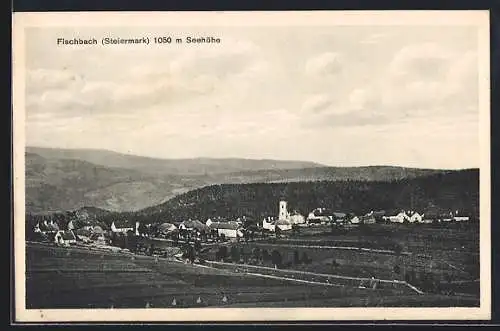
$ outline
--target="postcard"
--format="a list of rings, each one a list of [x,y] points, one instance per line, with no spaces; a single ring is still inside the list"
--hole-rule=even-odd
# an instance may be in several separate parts
[[[489,320],[491,315],[490,210],[490,131],[489,16],[487,11],[256,11],[252,12],[66,12],[13,14],[13,151],[14,174],[15,316],[17,322],[121,322],[314,321]]]

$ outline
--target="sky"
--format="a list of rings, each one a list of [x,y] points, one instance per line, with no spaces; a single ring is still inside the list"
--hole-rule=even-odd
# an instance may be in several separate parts
[[[160,158],[231,157],[312,161],[332,166],[389,165],[433,168],[460,168],[479,167],[479,135],[477,31],[474,27],[376,26],[336,26],[286,27],[257,27],[161,28],[29,28],[26,33],[26,145],[65,148],[95,148]],[[127,38],[146,36],[212,36],[220,38],[220,44],[78,46],[57,46],[56,38],[118,37]]]

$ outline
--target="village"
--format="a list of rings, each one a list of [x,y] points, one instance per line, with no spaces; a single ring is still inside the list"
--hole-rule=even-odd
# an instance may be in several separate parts
[[[114,239],[128,235],[161,239],[176,240],[197,240],[202,242],[249,241],[257,238],[278,237],[285,237],[289,234],[298,232],[305,228],[323,227],[336,228],[348,230],[364,225],[381,224],[395,224],[410,225],[448,223],[466,222],[470,221],[470,216],[464,214],[459,211],[439,212],[431,208],[423,212],[412,210],[402,210],[396,213],[387,213],[382,210],[372,211],[360,216],[346,212],[331,211],[327,208],[321,207],[315,209],[305,216],[296,211],[289,212],[287,200],[280,200],[278,206],[278,215],[266,217],[259,221],[247,216],[243,216],[233,219],[218,217],[209,218],[204,222],[194,219],[173,222],[161,222],[142,224],[138,221],[123,219],[117,219],[112,221],[109,227],[103,222],[81,215],[69,220],[64,225],[59,221],[45,218],[42,222],[37,222],[32,231],[35,235],[39,235],[45,240],[61,245],[70,245],[78,243],[100,245],[100,246],[113,245]]]

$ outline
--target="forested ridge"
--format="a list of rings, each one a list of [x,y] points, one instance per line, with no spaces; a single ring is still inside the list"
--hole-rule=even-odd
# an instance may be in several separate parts
[[[478,214],[479,204],[479,169],[452,171],[418,178],[388,181],[330,181],[274,183],[233,184],[213,185],[191,191],[176,197],[163,204],[134,213],[136,217],[164,220],[172,220],[192,218],[203,219],[215,216],[234,217],[245,215],[255,217],[277,215],[279,199],[288,200],[289,210],[295,210],[306,215],[314,208],[325,207],[333,210],[361,215],[372,210],[384,210],[388,212],[406,209],[422,211],[432,206],[444,210],[459,210],[474,216]]]

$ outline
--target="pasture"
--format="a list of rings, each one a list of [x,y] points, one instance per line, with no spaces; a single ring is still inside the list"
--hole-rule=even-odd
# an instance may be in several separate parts
[[[294,279],[292,274],[275,274],[274,278],[260,272],[250,272],[237,267],[217,268],[206,265],[194,265],[153,257],[76,248],[62,248],[39,244],[28,244],[26,260],[26,299],[28,309],[45,308],[147,308],[208,307],[352,307],[375,306],[393,307],[416,306],[473,306],[478,304],[477,298],[463,295],[457,296],[434,294],[420,295],[410,291],[402,292],[398,289],[383,287],[377,289],[359,288],[350,284],[338,284],[304,283]]]

